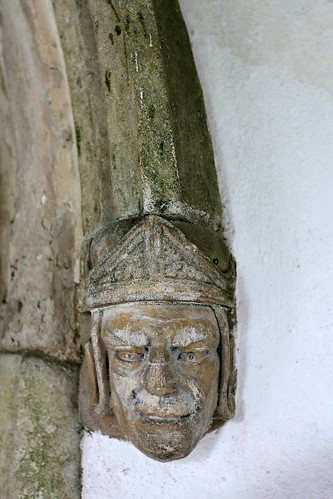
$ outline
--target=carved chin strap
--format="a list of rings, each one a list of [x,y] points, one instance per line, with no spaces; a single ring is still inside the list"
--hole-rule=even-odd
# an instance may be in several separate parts
[[[209,258],[205,255],[193,244],[189,242],[182,232],[161,217],[151,215],[144,218],[141,222],[128,232],[116,247],[110,251],[102,261],[98,263],[88,275],[86,282],[86,289],[85,300],[83,308],[90,311],[111,305],[123,303],[145,301],[190,302],[217,305],[233,309],[233,293],[229,285],[228,275],[219,271]]]
[[[98,311],[93,311],[92,316],[91,341],[92,352],[88,343],[86,347],[86,353],[88,365],[92,379],[95,379],[96,385],[91,398],[91,405],[94,411],[98,414],[102,414],[107,411],[109,390],[107,382],[106,362],[105,361],[106,351],[100,335],[102,312]]]

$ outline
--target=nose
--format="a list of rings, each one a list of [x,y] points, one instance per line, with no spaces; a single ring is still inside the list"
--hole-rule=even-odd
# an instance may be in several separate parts
[[[152,395],[155,395],[160,397],[170,395],[177,391],[177,386],[175,378],[168,362],[157,362],[155,363],[150,363],[145,374],[146,390],[148,392]]]

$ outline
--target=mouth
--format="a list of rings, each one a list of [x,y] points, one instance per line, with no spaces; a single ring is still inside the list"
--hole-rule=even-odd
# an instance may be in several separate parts
[[[144,414],[140,412],[139,414],[141,418],[150,423],[163,424],[177,424],[185,422],[191,419],[194,415],[193,413],[182,416],[175,416],[165,417],[155,416]]]

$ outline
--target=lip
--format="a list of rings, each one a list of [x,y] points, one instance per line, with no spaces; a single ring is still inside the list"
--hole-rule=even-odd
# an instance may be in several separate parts
[[[194,414],[189,414],[182,416],[164,417],[148,415],[147,414],[139,413],[140,417],[144,419],[146,421],[150,423],[163,424],[176,424],[183,423],[189,420],[193,417]]]

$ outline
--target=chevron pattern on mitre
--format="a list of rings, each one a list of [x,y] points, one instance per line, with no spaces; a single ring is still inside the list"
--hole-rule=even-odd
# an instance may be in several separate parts
[[[174,300],[183,299],[187,302],[186,291],[191,296],[210,301],[222,303],[224,299],[221,295],[226,288],[226,284],[223,276],[209,259],[195,245],[188,241],[183,233],[169,222],[157,216],[151,215],[146,217],[125,235],[116,248],[111,250],[106,256],[90,273],[87,280],[87,301],[90,306],[100,306],[99,304],[113,303],[126,300],[143,300],[155,295],[157,299],[167,299],[172,301],[174,292]]]
[[[203,283],[211,284],[223,289],[225,285],[220,272],[215,268],[213,264],[194,244],[190,243],[182,233],[170,224],[165,224],[162,229],[163,233],[163,254],[162,258],[163,264],[163,277],[182,280],[197,281]]]
[[[98,263],[88,275],[88,285],[92,292],[96,291],[100,288],[104,288],[109,285],[111,286],[118,282],[129,281],[135,279],[143,279],[149,275],[149,271],[146,258],[145,243],[145,233],[141,226],[136,226],[124,237],[117,248],[110,251],[102,262]]]

